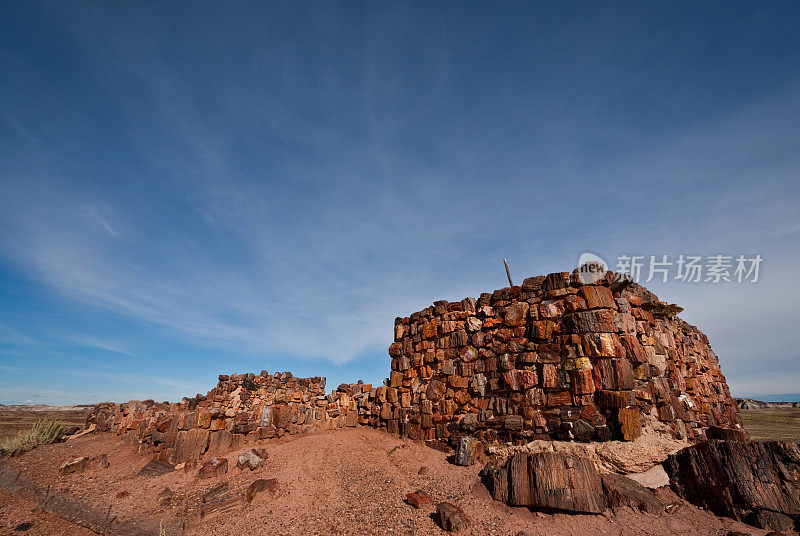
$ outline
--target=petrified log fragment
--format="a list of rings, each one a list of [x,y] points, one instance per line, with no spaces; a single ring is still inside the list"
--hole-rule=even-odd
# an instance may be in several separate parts
[[[529,455],[519,453],[512,456],[508,463],[508,470],[509,492],[508,500],[509,504],[516,506],[528,506],[533,504],[532,490],[529,467]]]
[[[740,430],[711,425],[707,431],[707,439],[714,439],[738,441],[743,442],[749,439],[747,432],[744,430]]]
[[[427,506],[432,502],[430,497],[425,491],[421,490],[416,490],[415,492],[411,492],[406,495],[406,502],[415,508],[419,509]]]
[[[437,517],[442,528],[443,529],[449,532],[456,532],[468,527],[469,521],[463,510],[453,504],[446,502],[437,503],[436,510]]]
[[[209,431],[201,429],[191,429],[193,430],[179,431],[177,434],[175,446],[171,462],[176,465],[192,459],[197,460],[207,450],[209,442]]]
[[[606,502],[601,479],[591,462],[587,459],[561,453],[546,452],[534,454],[517,453],[499,467],[486,466],[483,471],[484,480],[493,498],[517,506],[528,506],[574,512],[593,513],[601,513],[605,510]]]
[[[205,461],[200,468],[198,475],[201,478],[211,478],[222,475],[228,471],[228,462],[227,458],[217,458],[213,457],[210,459]]]
[[[476,460],[479,441],[473,437],[469,436],[459,438],[454,457],[454,465],[467,466],[474,464]]]
[[[241,493],[230,491],[228,482],[221,484],[214,488],[204,495],[200,513],[202,518],[214,512],[221,512],[229,510],[242,504],[244,499]]]
[[[567,511],[591,513],[601,513],[605,510],[606,502],[603,492],[601,480],[591,461],[587,459],[559,453],[546,452],[530,455],[530,469],[533,487],[533,503],[537,506]]]
[[[772,518],[781,522],[767,528],[780,530],[785,519],[781,516],[771,516],[769,511],[800,520],[800,445],[781,442],[745,442],[710,440],[688,447],[669,457],[665,465],[673,491],[690,502],[709,509],[715,513],[762,525],[769,525]]]
[[[631,441],[641,436],[641,425],[640,414],[638,410],[634,408],[621,408],[618,412],[618,422],[620,430],[620,434],[624,440]]]

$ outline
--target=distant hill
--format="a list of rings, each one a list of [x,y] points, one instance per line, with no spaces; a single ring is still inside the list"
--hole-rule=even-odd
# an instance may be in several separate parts
[[[746,409],[744,410],[753,409],[778,408],[796,408],[800,407],[800,402],[792,401],[764,401],[747,398],[734,398],[740,409]]]

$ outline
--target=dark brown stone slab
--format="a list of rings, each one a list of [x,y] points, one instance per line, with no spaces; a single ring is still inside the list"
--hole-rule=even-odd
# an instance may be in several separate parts
[[[139,472],[138,475],[151,477],[158,476],[169,473],[175,470],[175,467],[170,463],[160,460],[154,458],[147,463]]]
[[[690,502],[709,509],[715,513],[758,524],[769,524],[771,517],[782,521],[784,515],[796,520],[800,519],[800,445],[782,442],[748,442],[709,440],[690,446],[670,456],[665,464],[672,489],[680,496]],[[774,516],[761,511],[778,513],[783,516]]]
[[[603,489],[607,498],[608,504],[615,511],[622,507],[629,507],[655,514],[664,512],[665,507],[664,503],[656,496],[655,492],[628,478],[622,475],[616,474],[607,474],[602,477]]]
[[[482,473],[485,482],[493,498],[514,506],[528,506],[573,512],[594,513],[602,513],[607,505],[603,490],[602,482],[591,461],[587,459],[560,453],[545,452],[534,454],[516,454],[499,467],[486,466]]]
[[[541,507],[567,511],[590,513],[602,513],[606,507],[606,501],[603,493],[602,482],[591,461],[587,459],[559,453],[546,452],[530,455],[530,466],[533,488],[533,505]]]

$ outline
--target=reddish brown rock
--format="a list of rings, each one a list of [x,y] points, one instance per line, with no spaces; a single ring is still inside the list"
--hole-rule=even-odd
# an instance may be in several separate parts
[[[270,479],[260,479],[256,480],[249,485],[245,494],[245,499],[247,503],[251,503],[258,494],[265,493],[272,498],[276,497],[279,491],[280,485],[277,479],[272,478]]]
[[[628,507],[644,511],[649,513],[656,514],[664,512],[665,505],[657,496],[653,491],[630,479],[622,475],[612,473],[602,476],[602,483],[609,507],[616,511],[621,508]]]
[[[441,502],[436,505],[436,516],[442,529],[449,532],[457,532],[467,528],[470,522],[463,510],[451,503],[445,502]]]
[[[83,472],[88,467],[89,457],[78,457],[76,458],[70,458],[65,460],[59,467],[59,474],[64,475]]]
[[[620,408],[618,414],[620,433],[622,438],[627,441],[631,441],[641,436],[641,419],[639,411],[634,408]]]
[[[212,478],[227,473],[228,469],[228,462],[227,458],[219,458],[213,457],[210,459],[205,461],[200,468],[198,475],[201,478]]]
[[[248,469],[252,471],[258,468],[266,461],[267,453],[262,449],[251,449],[237,457],[237,468],[242,469]]]
[[[208,430],[197,429],[181,431],[177,433],[174,451],[170,462],[175,465],[179,463],[183,463],[191,459],[197,460],[207,450],[210,436]]]
[[[612,293],[608,287],[596,285],[585,285],[580,288],[580,292],[586,300],[587,307],[591,309],[600,308],[616,308]]]
[[[406,496],[406,502],[415,508],[419,509],[425,507],[429,506],[432,502],[431,498],[427,493],[422,490],[417,490],[417,491],[408,493]]]
[[[244,498],[242,494],[229,489],[229,484],[226,482],[217,486],[203,496],[203,500],[200,513],[202,518],[210,514],[217,512],[225,512],[240,506],[243,504]]]
[[[480,442],[474,437],[467,436],[459,439],[455,452],[454,459],[454,465],[468,466],[475,463],[478,455]]]
[[[529,308],[529,304],[525,302],[519,302],[507,307],[505,311],[505,316],[504,320],[506,325],[511,326],[522,326],[526,324]]]

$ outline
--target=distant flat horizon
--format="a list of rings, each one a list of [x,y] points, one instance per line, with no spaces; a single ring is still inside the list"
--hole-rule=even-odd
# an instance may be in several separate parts
[[[742,395],[732,394],[732,397],[738,399],[750,399],[765,402],[800,402],[800,393],[794,393],[792,394],[784,394],[762,395]]]

